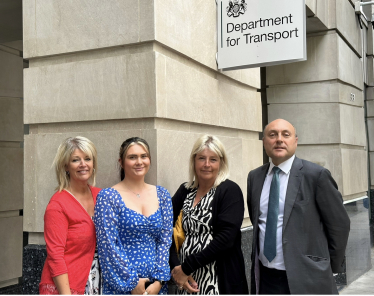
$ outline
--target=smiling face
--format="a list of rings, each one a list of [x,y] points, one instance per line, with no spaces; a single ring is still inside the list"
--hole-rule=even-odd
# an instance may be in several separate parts
[[[195,171],[199,184],[206,184],[210,185],[210,183],[214,183],[218,175],[220,168],[220,157],[210,149],[206,148],[200,152],[196,154],[194,163],[195,167]]]
[[[120,158],[121,165],[125,172],[125,177],[144,177],[148,171],[150,167],[150,159],[148,154],[144,148],[141,145],[135,144],[128,149],[126,154],[121,161]]]
[[[274,165],[278,166],[278,165],[292,157],[295,153],[297,146],[298,139],[296,135],[295,129],[288,121],[281,119],[277,119],[268,124],[264,132],[263,142],[266,153],[271,158]]]
[[[68,163],[65,167],[66,171],[69,173],[70,181],[71,182],[88,182],[93,172],[93,161],[91,157],[81,150],[79,149],[75,149],[73,153],[71,155]]]

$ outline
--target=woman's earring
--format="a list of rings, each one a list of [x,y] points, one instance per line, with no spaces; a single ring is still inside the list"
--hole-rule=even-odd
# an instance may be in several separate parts
[[[66,175],[69,175],[70,174],[69,171],[66,171]]]

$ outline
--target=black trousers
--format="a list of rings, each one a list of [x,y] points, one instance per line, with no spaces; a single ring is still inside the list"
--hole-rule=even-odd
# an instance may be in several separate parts
[[[286,271],[268,268],[262,265],[260,260],[260,285],[259,294],[291,294],[289,289]]]

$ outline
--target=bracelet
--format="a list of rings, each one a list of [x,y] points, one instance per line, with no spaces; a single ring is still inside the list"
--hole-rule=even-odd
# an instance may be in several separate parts
[[[162,286],[166,284],[168,282],[166,281],[155,279],[155,282],[159,282],[161,285]]]

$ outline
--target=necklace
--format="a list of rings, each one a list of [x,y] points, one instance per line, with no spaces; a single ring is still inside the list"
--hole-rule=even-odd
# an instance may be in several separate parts
[[[140,193],[137,193],[133,191],[128,188],[129,192],[130,191],[135,195],[136,195],[137,198],[140,198],[142,196],[139,194],[143,191],[144,187],[140,192]]]

